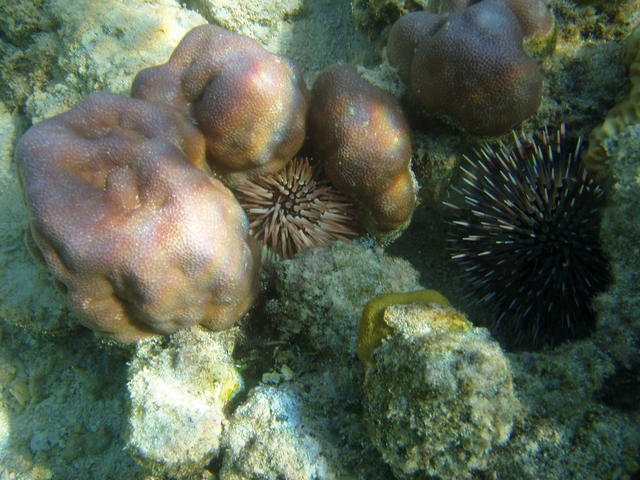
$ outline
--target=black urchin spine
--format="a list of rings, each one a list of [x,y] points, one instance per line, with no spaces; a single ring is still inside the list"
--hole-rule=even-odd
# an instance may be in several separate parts
[[[459,197],[458,202],[445,202],[451,210],[449,245],[451,258],[462,266],[473,296],[481,303],[495,305],[499,310],[494,328],[519,344],[538,347],[585,336],[595,327],[595,314],[591,306],[592,297],[606,287],[610,277],[608,263],[599,243],[600,216],[604,203],[604,191],[580,163],[581,141],[577,141],[574,151],[566,151],[563,126],[551,137],[546,130],[538,141],[523,141],[514,133],[516,147],[512,152],[502,143],[496,149],[485,145],[474,158],[465,157],[461,168],[463,185],[455,190]]]

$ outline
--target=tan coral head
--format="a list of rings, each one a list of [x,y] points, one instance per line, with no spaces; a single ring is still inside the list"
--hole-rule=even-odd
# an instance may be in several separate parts
[[[171,107],[104,93],[91,94],[72,110],[32,126],[17,144],[16,156],[27,205],[31,212],[30,230],[39,256],[46,264],[83,324],[109,338],[127,343],[154,334],[167,334],[198,323],[213,330],[228,328],[246,312],[256,295],[257,262],[251,244],[245,215],[230,191],[204,171],[204,142],[201,135],[186,117]]]
[[[209,165],[227,185],[235,186],[254,176],[277,171],[289,162],[301,147],[304,139],[308,93],[303,78],[290,60],[270,53],[254,40],[213,25],[202,25],[191,30],[181,41],[166,64],[148,68],[138,73],[132,85],[132,96],[173,106],[191,116],[206,138]]]
[[[309,117],[310,139],[318,159],[322,162],[329,180],[341,191],[349,195],[359,207],[366,229],[375,234],[390,232],[407,224],[412,215],[416,199],[413,176],[410,168],[411,150],[410,130],[404,115],[398,103],[391,95],[362,78],[353,67],[345,65],[335,65],[328,68],[319,75],[313,86]]]

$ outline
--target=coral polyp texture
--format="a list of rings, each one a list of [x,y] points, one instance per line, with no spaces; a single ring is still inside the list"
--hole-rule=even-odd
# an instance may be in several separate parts
[[[506,132],[535,113],[539,105],[543,78],[537,62],[527,55],[523,47],[524,38],[548,38],[553,33],[553,17],[542,0],[526,2],[519,1],[484,0],[474,3],[459,1],[450,13],[439,14],[423,11],[406,14],[396,22],[390,32],[387,50],[390,63],[397,67],[401,77],[422,107],[448,114],[470,133],[481,135],[498,135]]]
[[[317,166],[312,166],[307,158],[296,158],[282,170],[275,173],[263,175],[247,181],[236,188],[240,203],[245,210],[249,219],[252,233],[258,241],[272,252],[283,258],[289,258],[308,248],[320,246],[334,240],[350,240],[359,234],[352,204],[347,198],[333,187],[327,180],[322,178]]]
[[[547,0],[501,0],[514,14],[517,18],[526,41],[535,40],[542,41],[550,39],[554,32],[554,21],[553,16],[547,6]],[[471,5],[482,2],[484,0],[453,0],[449,2],[449,11],[453,12],[461,10]]]
[[[354,200],[359,208],[362,220],[368,230],[377,233],[386,233],[398,229],[407,224],[412,215],[416,199],[413,175],[410,168],[411,150],[410,131],[401,108],[391,95],[362,78],[353,66],[335,65],[323,71],[314,82],[309,115],[309,126],[312,145],[331,183]]]
[[[308,93],[304,81],[293,63],[286,59],[268,52],[254,40],[213,25],[202,25],[191,30],[181,41],[166,64],[148,68],[138,73],[132,85],[132,96],[173,106],[191,117],[205,136],[207,148],[207,160],[213,170],[229,185],[234,186],[255,175],[279,170],[297,153],[304,140]]]
[[[599,237],[601,212],[604,205],[604,191],[582,165],[580,158],[580,140],[573,148],[568,145],[562,129],[552,134],[546,131],[538,140],[522,141],[516,136],[517,147],[512,151],[502,144],[496,148],[486,146],[472,158],[466,157],[462,169],[463,184],[457,191],[459,198],[447,203],[451,210],[450,250],[452,259],[464,267],[466,278],[478,302],[494,305],[498,311],[495,328],[509,337],[516,344],[537,348],[588,335],[594,328],[597,319],[590,303],[594,295],[604,290],[610,278],[608,262],[601,248]]]
[[[71,110],[31,127],[17,144],[16,156],[27,206],[31,212],[30,224],[31,244],[36,256],[44,262],[84,325],[112,339],[128,342],[157,333],[166,334],[197,323],[214,330],[230,327],[250,307],[256,293],[257,266],[249,234],[246,216],[230,191],[206,171],[203,137],[185,116],[167,106],[105,93],[93,93]]]

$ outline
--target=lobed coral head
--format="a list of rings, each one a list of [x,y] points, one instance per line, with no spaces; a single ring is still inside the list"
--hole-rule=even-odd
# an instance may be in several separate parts
[[[105,93],[93,93],[71,110],[31,127],[17,144],[16,156],[27,205],[31,212],[30,231],[34,253],[47,265],[84,325],[110,338],[128,342],[157,333],[167,334],[195,323],[215,330],[229,327],[249,308],[256,294],[257,264],[249,239],[246,217],[230,191],[220,182],[206,173],[203,136],[181,113],[167,106]]]
[[[554,27],[554,20],[545,0],[501,0],[516,16],[523,32],[523,36],[528,40],[533,37],[544,38],[548,37],[553,33]],[[450,0],[450,12],[460,11],[469,6],[475,4],[482,2],[484,0]]]
[[[483,0],[479,2],[458,2],[451,12],[444,14],[414,12],[401,17],[391,29],[388,46],[389,61],[398,68],[400,76],[423,107],[445,112],[453,117],[469,132],[482,135],[496,135],[504,133],[536,112],[540,102],[542,76],[538,64],[524,52],[523,39],[537,36],[548,37],[553,29],[553,18],[542,1],[524,2],[520,0]]]
[[[132,96],[173,106],[191,116],[205,136],[209,165],[228,185],[235,186],[256,175],[280,170],[295,155],[303,144],[308,95],[305,83],[295,66],[288,60],[268,52],[254,40],[213,25],[202,25],[191,30],[181,41],[166,64],[148,68],[138,73],[132,85]]]
[[[361,209],[367,228],[377,233],[384,233],[397,229],[408,222],[412,214],[415,202],[414,180],[410,168],[411,147],[409,128],[401,109],[393,97],[362,78],[352,66],[334,65],[321,73],[314,83],[309,113],[310,139],[319,159],[323,164],[327,177],[341,191],[351,196]]]

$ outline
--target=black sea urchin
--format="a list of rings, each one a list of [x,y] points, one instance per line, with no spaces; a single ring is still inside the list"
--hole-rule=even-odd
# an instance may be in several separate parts
[[[241,204],[249,218],[251,232],[258,241],[283,258],[290,258],[300,251],[325,244],[333,240],[349,240],[357,235],[356,224],[352,204],[326,180],[320,178],[319,173],[305,157],[292,160],[284,169],[274,173],[257,177],[240,185],[236,190]]]
[[[453,212],[450,224],[449,246],[452,259],[464,267],[465,275],[478,302],[494,305],[500,311],[495,324],[496,329],[516,344],[537,347],[556,344],[564,340],[582,337],[590,333],[595,325],[595,313],[591,307],[591,298],[606,287],[610,276],[608,264],[599,242],[600,217],[604,201],[604,191],[580,164],[580,139],[572,151],[567,150],[563,127],[552,136],[547,131],[536,141],[522,141],[515,134],[516,148],[511,152],[502,143],[495,149],[485,145],[474,159],[466,157],[462,167],[464,185],[456,190],[461,197],[458,205],[446,202]]]

